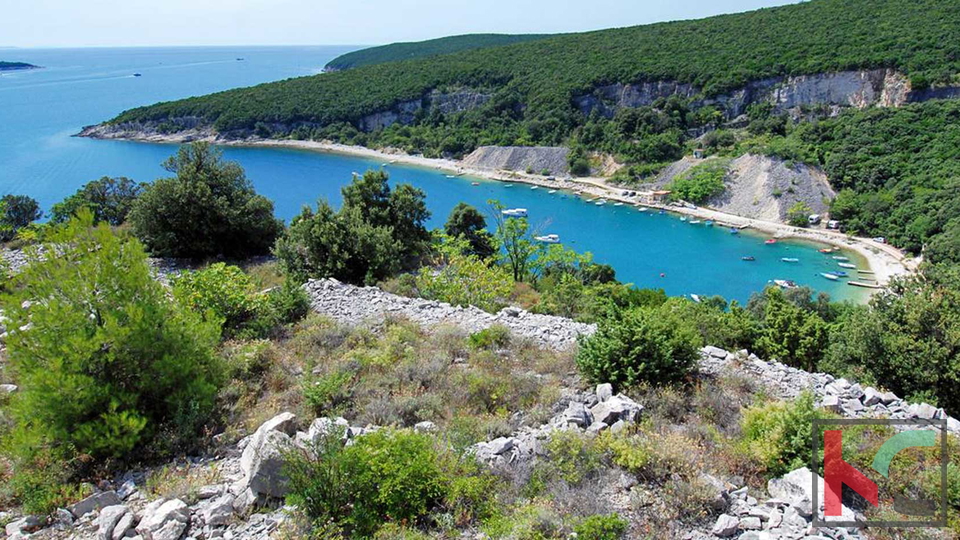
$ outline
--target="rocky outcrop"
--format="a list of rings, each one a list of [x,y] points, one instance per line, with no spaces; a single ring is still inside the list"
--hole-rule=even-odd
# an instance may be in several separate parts
[[[491,314],[474,307],[461,307],[435,301],[403,297],[387,293],[376,287],[359,287],[342,283],[332,278],[310,281],[303,286],[311,300],[311,305],[314,311],[345,324],[382,323],[385,317],[404,317],[427,328],[442,326],[455,326],[472,333],[497,325],[506,326],[514,336],[533,340],[541,347],[560,350],[573,346],[580,335],[591,335],[597,330],[595,325],[580,323],[561,317],[535,314],[516,308],[508,307],[495,314]]]
[[[765,102],[773,104],[777,110],[785,111],[804,107],[823,106],[852,107],[862,108],[870,106],[895,107],[911,101],[920,101],[933,98],[938,92],[919,92],[913,95],[908,79],[893,69],[875,69],[770,78],[753,81],[738,89],[715,96],[703,97],[701,89],[689,84],[671,81],[644,82],[633,84],[615,84],[598,87],[591,93],[575,97],[573,102],[586,115],[594,111],[611,118],[619,109],[652,105],[658,99],[676,96],[693,99],[694,108],[712,105],[723,111],[729,120],[745,113],[750,104]],[[941,90],[938,95],[951,95],[951,91]]]
[[[411,124],[416,118],[417,114],[423,111],[428,113],[436,111],[442,114],[451,114],[479,108],[492,98],[492,94],[480,92],[472,89],[465,88],[451,91],[445,91],[433,90],[421,98],[401,102],[388,109],[364,116],[358,121],[358,128],[362,131],[369,132],[388,127],[394,123]]]
[[[538,174],[546,171],[550,174],[557,175],[567,175],[569,171],[568,158],[570,149],[563,147],[522,147],[512,146],[508,147],[486,146],[480,146],[463,159],[463,165],[472,168],[492,171],[499,170],[522,171],[530,170]]]

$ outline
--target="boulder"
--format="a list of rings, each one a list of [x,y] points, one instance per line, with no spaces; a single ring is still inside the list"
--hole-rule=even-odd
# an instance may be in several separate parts
[[[601,402],[608,400],[613,394],[613,386],[609,383],[604,383],[597,386],[595,392],[598,399]]]
[[[789,508],[804,517],[809,517],[813,515],[812,500],[813,496],[812,487],[812,473],[808,468],[804,467],[792,471],[780,479],[771,479],[768,483],[768,491],[771,496],[787,503]],[[852,521],[856,519],[855,513],[844,505],[841,510],[842,515],[838,517],[823,517],[828,521],[833,520]],[[821,511],[824,504],[824,480],[817,475],[818,500]],[[787,519],[789,513],[785,513],[783,518]]]
[[[635,422],[643,408],[631,399],[621,394],[609,398],[605,401],[600,402],[590,409],[594,423],[604,423],[609,426],[620,420],[627,422]]]
[[[414,425],[414,431],[421,433],[432,433],[438,431],[438,428],[434,422],[430,421],[422,421]]]
[[[561,421],[563,425],[568,425],[572,424],[583,429],[592,423],[592,416],[583,403],[573,401],[569,403],[566,409],[561,416]]]
[[[137,516],[132,512],[128,512],[122,516],[114,528],[112,533],[111,540],[119,540],[133,535],[133,530],[137,523]]]
[[[254,459],[265,439],[268,433],[277,432],[292,436],[295,434],[295,423],[296,417],[293,413],[285,412],[274,417],[262,424],[250,438],[243,451],[240,462],[241,471],[247,472],[251,469]]]
[[[0,384],[0,394],[12,394],[18,390],[18,386],[14,384]]]
[[[124,505],[112,505],[102,509],[96,521],[98,531],[97,536],[98,540],[112,540],[114,530],[121,518],[130,513],[129,509]]]
[[[38,517],[31,515],[26,516],[6,524],[5,529],[6,535],[9,537],[14,537],[20,535],[26,535],[35,531],[42,527],[42,521]]]
[[[288,489],[288,479],[283,472],[285,461],[285,453],[293,449],[293,441],[287,434],[277,431],[268,431],[249,462],[248,468],[244,469],[246,476],[246,484],[254,493],[278,498],[286,496]]]
[[[911,417],[922,419],[934,419],[937,415],[938,409],[926,403],[922,403],[920,404],[911,404],[908,410]]]
[[[711,531],[712,534],[719,537],[729,537],[736,533],[739,528],[739,521],[736,517],[726,514],[721,514],[717,519]]]
[[[863,405],[869,407],[879,404],[883,402],[883,394],[878,391],[872,387],[868,387],[864,389],[863,397],[862,395],[861,400]]]
[[[761,521],[759,517],[751,516],[747,516],[749,517],[744,517],[739,520],[739,528],[745,530],[758,530],[762,527]]]
[[[148,505],[144,510],[143,517],[136,529],[137,533],[145,540],[176,540],[180,538],[189,525],[190,519],[190,513],[186,503],[178,499],[168,500],[160,499]]]
[[[199,514],[204,523],[208,527],[217,527],[227,525],[230,521],[234,514],[234,503],[236,498],[232,494],[226,493],[212,500],[201,508]]]
[[[79,518],[91,512],[98,511],[108,506],[118,505],[122,502],[115,491],[106,491],[91,495],[82,500],[67,507],[67,508],[75,517]]]

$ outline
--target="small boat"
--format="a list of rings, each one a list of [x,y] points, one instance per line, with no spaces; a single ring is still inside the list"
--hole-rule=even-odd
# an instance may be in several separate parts
[[[701,301],[701,299],[699,295],[695,294],[690,294],[691,299],[695,302],[698,303],[702,302]]]
[[[551,190],[547,192],[550,194],[554,194],[557,193],[557,190],[553,189],[555,190]]]
[[[594,203],[597,206],[601,206],[605,204],[605,201],[603,200],[601,200]]]
[[[527,217],[528,215],[527,209],[523,208],[514,208],[512,209],[506,209],[501,211],[502,215],[509,217]]]
[[[702,222],[699,220],[693,220],[689,221],[689,224],[699,224]]]
[[[830,280],[835,281],[839,280],[839,276],[837,276],[833,274],[828,272],[823,272],[825,273],[821,273],[821,276]]]
[[[638,210],[640,212],[647,212],[648,210],[648,208],[646,207],[639,207]]]
[[[536,190],[540,187],[538,186],[533,186],[529,189],[532,190]]]
[[[446,175],[446,178],[456,178],[456,176],[454,175]]]
[[[623,206],[623,203],[622,202],[618,202],[613,205],[618,207],[620,206]]]
[[[773,280],[774,284],[784,289],[790,289],[798,287],[795,282],[788,280],[784,280],[776,279],[778,280]]]
[[[508,184],[503,187],[507,188],[512,188],[513,186],[513,185],[508,183]]]
[[[543,243],[559,243],[560,239],[559,235],[553,234],[546,234],[548,235],[538,236],[533,239]]]
[[[140,77],[143,75],[140,73],[134,73],[133,76],[136,77]]]
[[[594,202],[598,200],[598,198],[593,198],[591,199],[587,199],[586,202],[590,203]]]
[[[730,228],[729,230],[730,234],[737,235],[740,233],[739,229],[734,228]]]
[[[838,277],[848,277],[848,273],[844,271],[829,271],[831,272],[826,272],[828,273]]]
[[[474,186],[478,186],[481,184],[478,182],[472,182],[471,185]]]
[[[665,211],[662,209],[660,209],[658,213],[662,215],[663,214],[665,214]]]
[[[856,265],[849,263],[841,262],[837,265],[843,268],[853,269],[857,269]]]
[[[751,262],[756,260],[754,256],[745,256],[741,257],[742,262],[743,261],[746,261]]]
[[[680,220],[682,222],[686,222],[687,220],[687,218],[685,217],[681,217]]]
[[[236,61],[244,61],[244,58],[243,57],[240,57],[236,58]]]
[[[765,244],[770,245],[776,244],[777,242],[777,240],[773,238],[772,238],[765,240]]]
[[[787,263],[798,263],[799,259],[798,258],[784,257],[780,259],[782,260],[780,261]]]
[[[848,285],[859,287],[874,289],[879,289],[883,288],[880,285],[867,283],[856,281],[848,281]]]
[[[818,251],[821,253],[827,254],[832,253],[837,250],[835,249],[837,248],[823,248]]]
[[[714,221],[710,220],[708,220],[704,222],[705,226],[706,226],[710,227],[714,225]]]
[[[839,261],[849,261],[849,259],[848,257],[840,256],[833,256],[832,259]]]

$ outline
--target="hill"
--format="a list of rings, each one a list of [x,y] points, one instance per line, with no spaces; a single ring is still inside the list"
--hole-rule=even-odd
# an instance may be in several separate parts
[[[468,34],[415,42],[394,43],[386,45],[367,48],[342,55],[329,62],[324,68],[328,71],[340,71],[369,65],[434,56],[469,50],[506,45],[539,39],[547,36],[539,34],[513,35],[501,34]]]
[[[14,62],[0,61],[0,71],[24,70],[25,69],[36,69],[40,67],[28,63],[18,62]]]

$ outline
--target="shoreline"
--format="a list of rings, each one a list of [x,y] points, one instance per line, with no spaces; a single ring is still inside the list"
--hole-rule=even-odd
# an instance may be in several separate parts
[[[378,150],[329,142],[267,139],[223,140],[207,133],[193,133],[174,135],[150,134],[137,134],[124,132],[111,136],[95,135],[91,138],[165,144],[179,144],[196,141],[206,141],[220,146],[285,148],[337,154],[381,160],[384,165],[396,164],[421,167],[450,172],[456,175],[497,181],[514,182],[572,191],[577,193],[632,205],[637,205],[714,221],[718,224],[765,233],[776,239],[794,239],[848,249],[856,253],[865,260],[877,283],[885,287],[893,277],[914,273],[920,261],[908,257],[897,248],[865,238],[850,236],[838,231],[800,228],[785,224],[754,219],[721,212],[704,207],[688,207],[649,203],[621,194],[626,188],[608,185],[603,178],[557,178],[551,181],[545,177],[516,171],[492,170],[465,166],[461,161],[407,154],[399,150]],[[871,294],[878,289],[870,289]]]

